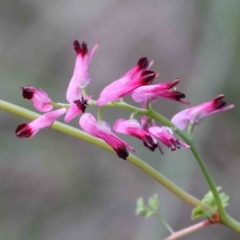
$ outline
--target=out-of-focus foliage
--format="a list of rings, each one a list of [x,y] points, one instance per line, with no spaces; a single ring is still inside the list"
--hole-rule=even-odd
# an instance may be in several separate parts
[[[192,210],[192,219],[195,219],[200,217],[211,218],[214,213],[215,213],[217,209],[217,205],[212,192],[210,190],[205,196],[204,194],[204,198],[203,198],[198,206]],[[220,200],[221,198],[222,205],[224,208],[229,205],[228,200],[229,202],[229,197],[226,193],[222,192],[219,194]],[[223,188],[221,187],[217,187],[218,192]],[[205,208],[208,207],[208,209]]]

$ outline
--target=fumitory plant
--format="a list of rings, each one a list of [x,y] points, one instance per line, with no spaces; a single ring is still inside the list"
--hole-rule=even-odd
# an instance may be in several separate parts
[[[46,92],[29,85],[21,87],[23,98],[31,101],[35,108],[44,114],[40,115],[11,103],[0,100],[0,108],[33,121],[21,124],[16,128],[15,135],[19,138],[33,138],[41,128],[53,128],[64,133],[91,143],[112,152],[122,159],[131,163],[149,175],[178,197],[193,206],[191,219],[203,217],[203,221],[180,230],[174,231],[158,212],[159,202],[157,195],[150,197],[146,206],[142,197],[137,200],[136,214],[146,217],[155,216],[160,219],[169,231],[169,235],[166,239],[176,239],[213,224],[221,223],[240,233],[240,223],[227,214],[225,208],[228,204],[229,197],[216,186],[200,154],[196,148],[192,135],[196,125],[209,115],[225,111],[234,108],[233,104],[227,105],[222,94],[210,100],[203,99],[204,103],[188,108],[176,114],[169,120],[152,108],[151,103],[162,97],[183,104],[190,105],[189,101],[185,100],[185,94],[175,89],[180,82],[180,78],[169,82],[157,82],[158,73],[150,70],[153,62],[144,57],[140,58],[135,66],[122,76],[108,85],[102,90],[98,99],[94,100],[92,96],[87,94],[86,88],[91,81],[88,71],[89,64],[99,45],[98,41],[90,53],[85,42],[80,43],[75,39],[73,46],[76,53],[76,60],[74,70],[66,92],[67,103],[58,103],[52,100]],[[199,166],[209,186],[210,190],[200,201],[173,183],[138,157],[128,152],[135,152],[134,147],[130,145],[119,137],[116,133],[129,135],[141,140],[147,151],[159,151],[159,155],[166,151],[175,151],[182,147],[187,151],[191,151]],[[108,124],[106,116],[102,117],[104,108],[121,108],[131,112],[129,119],[118,117],[112,127]],[[64,122],[67,123],[79,116],[79,125],[82,130],[77,129],[65,124],[55,121],[64,114]],[[123,99],[126,95],[130,95],[134,101],[141,104],[141,108],[126,103]],[[99,106],[97,116],[94,116],[87,111],[92,106]]]

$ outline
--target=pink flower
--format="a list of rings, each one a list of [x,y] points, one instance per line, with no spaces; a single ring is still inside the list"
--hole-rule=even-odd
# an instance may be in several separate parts
[[[78,115],[85,112],[85,110],[88,104],[88,100],[92,97],[88,97],[84,99],[82,96],[81,100],[79,99],[80,100],[75,100],[74,102],[70,104],[70,107],[67,112],[64,119],[64,122],[69,122],[73,119]]]
[[[114,123],[113,130],[119,133],[128,134],[137,138],[143,141],[144,146],[153,151],[155,150],[155,149],[158,145],[157,141],[153,136],[153,135],[146,131],[142,129],[139,123],[136,119],[131,119],[127,120],[123,119],[119,119]]]
[[[117,80],[112,83],[103,89],[98,100],[97,101],[97,106],[101,106],[109,102],[114,101],[130,93],[135,89],[141,86],[150,84],[159,74],[156,74],[155,72],[147,70],[151,66],[149,65],[153,64],[148,62],[147,58],[142,58],[138,60],[138,65],[136,66],[125,74],[124,76]]]
[[[22,90],[22,94],[23,98],[25,98],[32,101],[32,102],[34,106],[38,111],[45,112],[50,111],[53,107],[51,104],[51,100],[47,94],[42,89],[38,90],[32,86],[31,86],[28,85],[21,88]]]
[[[171,128],[165,126],[161,127],[153,126],[148,128],[149,132],[151,133],[157,138],[164,144],[168,147],[171,148],[172,151],[174,151],[178,148],[179,150],[180,146],[183,146],[185,148],[190,148],[190,146],[180,141],[173,136],[173,132]]]
[[[171,88],[178,84],[180,81],[180,79],[176,79],[171,82],[165,83],[161,83],[153,85],[146,86],[142,86],[138,88],[133,91],[132,96],[133,100],[137,102],[151,101],[159,97],[165,98],[176,101],[181,102],[187,104],[191,104],[187,101],[182,100],[182,98],[185,98],[185,94],[182,93],[175,90],[171,90]]]
[[[153,119],[152,119],[145,115],[142,115],[141,118],[141,128],[146,131],[149,132],[149,130],[148,130],[151,126],[155,126],[156,125]],[[165,154],[164,153],[159,143],[157,143],[157,146],[161,154]],[[142,108],[145,109],[146,109],[146,104],[145,100],[142,104]]]
[[[171,120],[171,122],[181,130],[185,129],[189,124],[197,124],[205,117],[212,114],[219,112],[225,111],[233,108],[235,104],[233,104],[226,106],[226,102],[224,100],[223,102],[224,95],[219,95],[214,99],[210,101],[204,103],[191,108],[186,109],[180,112],[173,116]]]
[[[69,103],[71,103],[75,101],[81,99],[81,88],[85,88],[88,84],[90,82],[90,78],[88,72],[88,67],[90,63],[91,59],[99,45],[98,41],[94,46],[90,54],[89,55],[87,45],[84,41],[80,44],[76,39],[73,44],[75,50],[77,54],[74,71],[67,90],[66,97]]]
[[[54,121],[66,112],[66,109],[64,108],[60,108],[62,109],[55,110],[44,114],[38,118],[27,124],[22,124],[18,126],[15,132],[16,136],[20,138],[25,138],[32,137],[41,129],[47,127],[51,127]]]
[[[107,86],[102,90],[101,95],[108,95],[111,90],[127,83],[132,79],[141,75],[143,71],[148,70],[151,66],[153,63],[153,61],[149,62],[147,58],[145,57],[143,57],[139,59],[137,65],[130,70],[123,76],[120,79],[116,80]]]
[[[83,130],[91,135],[101,139],[111,146],[120,158],[125,159],[129,156],[127,149],[134,151],[134,149],[128,144],[119,138],[114,134],[111,131],[111,129],[107,122],[101,121],[97,121],[94,117],[94,116],[89,113],[84,113],[81,117],[79,121],[80,126]]]

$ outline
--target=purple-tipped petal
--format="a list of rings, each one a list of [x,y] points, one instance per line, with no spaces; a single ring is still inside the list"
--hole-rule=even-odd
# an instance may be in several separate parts
[[[32,137],[41,129],[47,127],[51,127],[54,121],[66,112],[66,109],[64,108],[56,110],[44,114],[38,118],[27,124],[22,124],[18,126],[15,132],[16,136],[20,138],[25,138]]]
[[[142,129],[140,124],[139,123],[136,119],[131,119],[127,120],[123,119],[118,119],[114,124],[113,128],[115,132],[126,134],[133,136],[143,141],[144,146],[153,151],[154,151],[158,144],[156,139],[153,136],[153,135],[146,131]]]
[[[173,136],[173,130],[168,127],[162,126],[164,127],[151,126],[153,127],[149,127],[149,132],[151,133],[157,138],[165,145],[173,151],[180,148],[180,146],[183,146],[185,148],[190,148],[190,146],[185,143],[180,141]]]
[[[99,41],[94,45],[93,49],[89,55],[88,52],[87,44],[84,42],[80,44],[76,39],[73,44],[75,50],[77,54],[74,70],[73,75],[71,79],[67,90],[66,97],[68,102],[71,103],[81,98],[81,88],[85,88],[89,83],[90,82],[90,78],[88,72],[88,68],[91,59],[99,45]]]
[[[153,85],[146,86],[142,86],[138,88],[133,91],[132,96],[133,100],[137,102],[142,102],[151,101],[155,99],[160,97],[165,98],[183,103],[187,104],[191,104],[187,101],[182,100],[182,98],[185,98],[185,94],[182,93],[174,90],[171,90],[171,88],[178,84],[181,81],[178,79],[176,79],[171,82],[165,83],[161,83]]]
[[[109,102],[114,101],[131,93],[137,88],[141,86],[150,84],[151,82],[159,75],[154,72],[149,70],[145,70],[145,71],[141,73],[142,74],[138,76],[134,78],[133,78],[126,76],[114,82],[108,86],[102,91],[98,100],[97,101],[97,106],[101,106]]]
[[[193,124],[195,125],[197,124],[205,117],[212,114],[225,111],[233,108],[235,104],[231,104],[226,106],[226,102],[224,100],[223,102],[224,95],[219,95],[214,99],[210,101],[204,103],[191,108],[186,109],[180,112],[173,116],[171,120],[171,122],[181,130],[184,130],[189,124]]]
[[[133,148],[128,144],[111,132],[111,128],[110,127],[106,122],[102,121],[97,121],[94,117],[94,116],[89,113],[84,113],[81,117],[79,121],[80,126],[83,130],[91,135],[101,139],[111,146],[120,158],[126,160],[129,154],[127,150],[128,149],[134,152],[134,148]]]
[[[31,86],[28,85],[21,88],[22,90],[22,96],[27,99],[31,101],[36,109],[39,111],[44,112],[50,111],[53,107],[51,104],[51,100],[48,95],[47,93],[40,89],[38,90],[32,86]]]
[[[86,108],[88,104],[89,103],[87,103],[90,98],[91,97],[89,97],[85,99],[82,96],[82,99],[76,100],[72,103],[71,102],[70,107],[67,112],[64,119],[64,122],[68,123],[69,122],[73,119],[78,115],[85,112]]]

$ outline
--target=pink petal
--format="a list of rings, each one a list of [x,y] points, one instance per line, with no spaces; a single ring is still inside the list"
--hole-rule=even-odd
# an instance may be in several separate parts
[[[182,146],[186,148],[190,148],[190,146],[180,141],[173,136],[173,132],[172,129],[169,128],[164,126],[162,127],[153,126],[149,128],[149,132],[153,134],[156,137],[164,144],[168,147],[173,151]]]
[[[76,104],[75,103],[71,103],[70,108],[68,109],[64,119],[64,122],[68,123],[69,122],[73,119],[78,115],[82,113],[82,110],[78,108]]]
[[[137,138],[143,141],[144,145],[151,150],[154,151],[157,146],[157,140],[148,132],[142,129],[139,123],[136,119],[131,119],[127,120],[123,119],[118,119],[115,123],[113,128],[115,129],[113,130],[119,133],[128,134]]]
[[[47,127],[51,127],[54,121],[66,112],[66,109],[64,108],[56,110],[44,114],[38,118],[34,120],[28,124],[23,124],[18,126],[16,130],[16,136],[20,138],[31,137],[32,137],[41,129]]]
[[[78,115],[85,112],[85,110],[88,104],[88,100],[89,100],[92,98],[89,96],[85,98],[82,97],[80,101],[80,99],[76,100],[72,103],[71,104],[69,109],[68,110],[64,119],[64,121],[68,123],[69,122],[73,119]]]
[[[100,97],[103,96],[107,95],[114,89],[116,89],[126,84],[134,78],[140,76],[143,71],[148,70],[153,63],[151,60],[150,64],[148,60],[146,57],[143,57],[139,59],[137,65],[130,70],[119,79],[116,80],[104,88],[101,93]]]
[[[109,102],[114,101],[130,93],[137,88],[143,85],[146,85],[152,82],[152,81],[159,75],[151,71],[147,70],[141,74],[141,75],[136,78],[132,79],[129,81],[123,80],[119,84],[119,79],[117,83],[112,84],[109,86],[107,86],[107,91],[104,89],[100,95],[99,99],[97,101],[97,106],[101,106]]]
[[[224,95],[219,95],[214,99],[210,101],[204,103],[191,108],[186,109],[180,112],[173,116],[171,120],[171,122],[181,130],[185,129],[190,123],[193,124],[197,124],[205,117],[212,114],[225,111],[233,108],[235,106],[232,104],[226,106],[226,102],[223,101]]]
[[[180,82],[180,80],[178,79],[176,79],[171,82],[165,83],[161,83],[153,85],[146,86],[142,86],[138,88],[133,91],[132,96],[133,100],[137,102],[142,102],[151,101],[159,97],[165,98],[176,101],[181,102],[187,104],[191,104],[187,101],[185,101],[181,99],[186,97],[185,96],[183,93],[173,90],[169,89],[171,88]]]
[[[31,100],[34,106],[38,111],[45,112],[50,111],[53,107],[51,103],[51,99],[49,97],[47,93],[40,89],[41,90],[38,90],[32,86],[26,85],[28,86],[22,87],[22,94],[24,98]]]
[[[68,87],[66,95],[67,101],[70,103],[76,100],[81,98],[81,88],[85,88],[89,83],[90,82],[90,78],[88,72],[88,68],[91,59],[99,45],[98,41],[94,46],[89,56],[88,52],[87,45],[84,41],[81,45],[77,40],[75,41],[74,42],[74,48],[77,53],[77,55],[73,74]]]
[[[98,122],[90,113],[86,113],[84,114],[83,114],[79,121],[79,124],[82,129],[92,135],[101,139],[111,146],[115,151],[119,157],[126,160],[129,154],[126,148],[133,151],[135,150],[128,144],[119,138],[114,134],[111,132],[111,128],[110,127],[106,122],[102,121]]]

